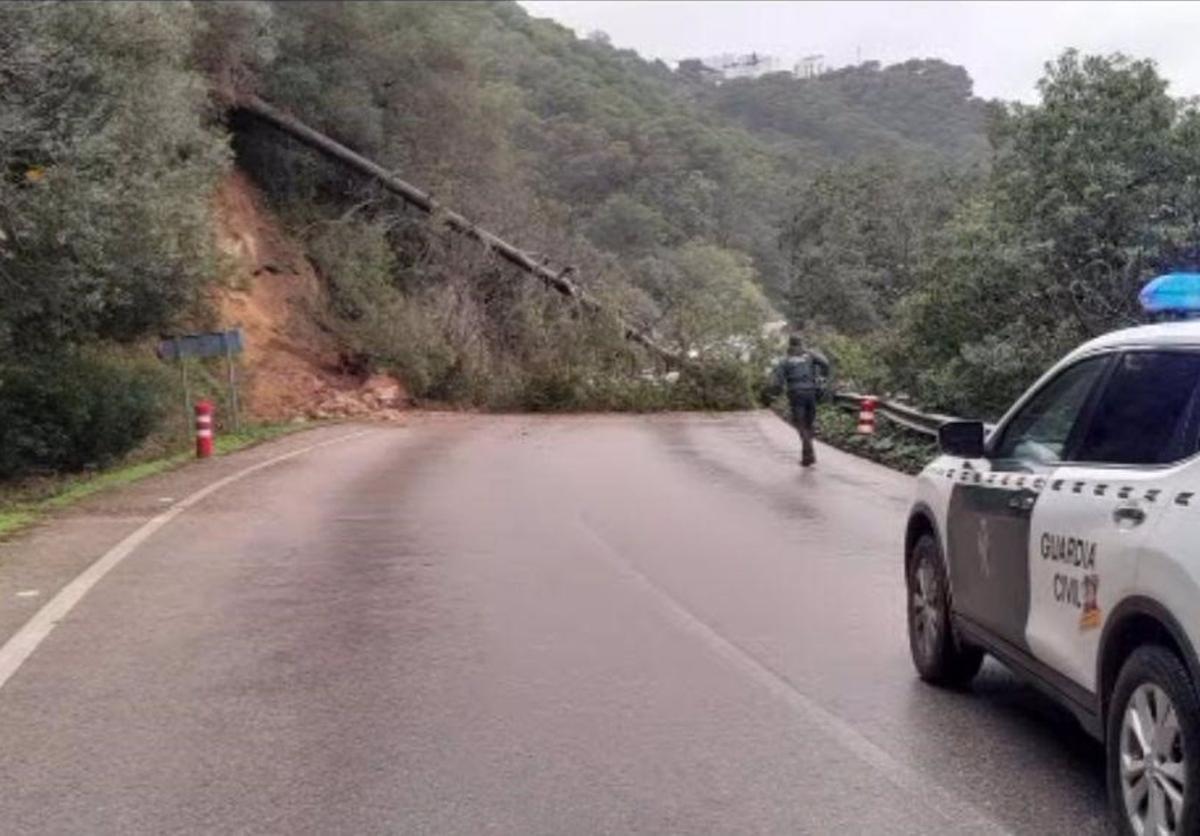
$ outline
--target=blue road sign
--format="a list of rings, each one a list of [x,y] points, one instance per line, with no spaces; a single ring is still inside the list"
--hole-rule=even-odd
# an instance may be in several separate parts
[[[157,350],[158,357],[165,361],[176,361],[186,358],[203,358],[218,357],[243,353],[243,340],[241,328],[236,328],[226,331],[164,338],[159,344]]]

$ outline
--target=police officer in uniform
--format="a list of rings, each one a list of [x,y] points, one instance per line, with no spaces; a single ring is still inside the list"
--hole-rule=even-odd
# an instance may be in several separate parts
[[[818,351],[804,348],[802,337],[793,334],[789,340],[787,356],[778,364],[773,375],[774,390],[785,389],[789,402],[793,423],[800,435],[802,446],[801,465],[807,467],[815,463],[813,440],[817,400],[822,386],[822,380],[830,375],[830,365],[825,356]]]

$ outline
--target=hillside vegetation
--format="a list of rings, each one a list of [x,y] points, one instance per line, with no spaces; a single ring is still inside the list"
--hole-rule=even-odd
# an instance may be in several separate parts
[[[935,60],[860,65],[804,80],[781,74],[715,85],[690,61],[673,69],[528,15],[514,3],[3,3],[0,9],[0,475],[97,465],[132,448],[158,427],[175,395],[148,345],[161,333],[223,325],[211,293],[229,274],[213,247],[215,192],[234,167],[258,187],[312,261],[326,300],[315,324],[341,346],[343,369],[397,374],[417,400],[517,409],[736,407],[753,403],[769,347],[761,337],[763,323],[782,317],[814,334],[835,355],[844,376],[955,411],[992,412],[1057,352],[1082,336],[1133,319],[1132,290],[1155,270],[1193,259],[1200,151],[1193,108],[1170,97],[1151,63],[1065,54],[1048,68],[1039,106],[982,103],[964,70]],[[674,386],[663,382],[662,367],[623,340],[614,318],[587,315],[361,177],[290,139],[237,108],[247,94],[257,94],[433,194],[439,201],[543,259],[671,348],[702,358]]]
[[[884,68],[873,61],[802,79],[781,72],[754,79],[735,79],[719,85],[703,83],[694,86],[697,101],[734,119],[776,147],[810,161],[853,160],[876,157],[902,157],[907,165],[924,164],[931,168],[978,163],[986,159],[988,147],[984,131],[988,106],[972,94],[972,81],[964,68],[936,60],[912,60]]]

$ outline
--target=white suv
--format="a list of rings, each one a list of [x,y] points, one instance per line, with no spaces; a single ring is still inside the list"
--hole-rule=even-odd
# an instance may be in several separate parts
[[[938,684],[963,685],[977,673],[986,650],[1069,708],[1106,747],[1110,802],[1121,833],[1200,833],[1200,670],[1196,650],[1200,627],[1200,320],[1140,327],[1109,334],[1081,346],[1045,374],[987,435],[979,422],[953,422],[941,428],[942,454],[922,472],[908,524],[905,549],[910,647],[921,678]]]

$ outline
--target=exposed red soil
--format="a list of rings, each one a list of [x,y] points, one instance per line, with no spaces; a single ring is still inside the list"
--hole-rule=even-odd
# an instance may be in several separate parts
[[[397,420],[409,401],[401,381],[385,375],[363,375],[350,372],[333,337],[319,326],[318,314],[327,302],[322,283],[300,244],[286,235],[250,180],[242,173],[234,170],[221,185],[216,198],[217,240],[225,275],[212,294],[223,327],[241,326],[245,339],[245,353],[241,356],[242,395],[246,411],[256,419],[277,421],[295,418],[370,417]]]

